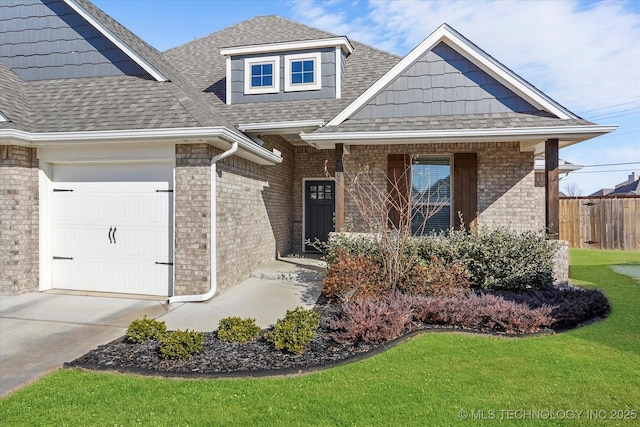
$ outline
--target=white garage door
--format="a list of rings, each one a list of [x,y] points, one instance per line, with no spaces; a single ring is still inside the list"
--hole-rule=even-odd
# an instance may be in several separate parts
[[[131,164],[57,164],[53,166],[53,194],[52,198],[53,232],[53,287],[60,289],[83,290],[168,296],[172,280],[172,242],[173,182],[171,164],[147,163]]]

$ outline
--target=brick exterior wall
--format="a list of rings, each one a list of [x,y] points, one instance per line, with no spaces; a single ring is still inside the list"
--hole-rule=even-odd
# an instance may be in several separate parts
[[[210,264],[210,169],[209,164],[211,156],[209,144],[198,144],[196,145],[176,145],[176,158],[174,196],[175,210],[175,261],[174,268],[175,276],[174,289],[176,295],[183,295],[205,293],[209,288]]]
[[[325,161],[330,175],[333,176],[335,167],[334,150],[320,150],[307,146],[294,146],[295,170],[293,184],[293,251],[297,252],[302,250],[303,230],[302,217],[303,219],[303,178],[314,178],[323,179],[327,178],[325,171]]]
[[[217,284],[219,293],[248,277],[252,269],[291,251],[293,214],[292,194],[293,168],[293,147],[278,136],[264,136],[265,148],[269,150],[275,148],[282,152],[283,163],[273,166],[261,166],[236,156],[230,156],[217,164]],[[222,151],[204,144],[198,145],[176,145],[175,201],[175,295],[181,295],[203,293],[209,291],[210,253],[209,241],[210,221],[210,158]]]
[[[534,154],[530,152],[521,152],[518,142],[496,142],[494,143],[447,143],[369,146],[350,146],[350,154],[344,156],[345,172],[345,181],[348,185],[349,177],[361,170],[368,169],[371,177],[376,184],[386,188],[387,154],[440,155],[451,155],[455,153],[476,152],[478,156],[478,226],[504,226],[516,231],[533,230],[544,230],[544,188],[535,187]],[[295,147],[296,160],[294,186],[294,245],[300,245],[302,237],[302,179],[306,177],[324,177],[324,163],[326,159],[333,175],[334,155],[333,150],[316,150],[310,147]],[[345,222],[347,230],[364,231],[361,219],[353,201],[345,193]]]
[[[39,192],[38,164],[36,149],[16,146],[0,146],[0,263],[2,271],[0,275],[0,294],[13,295],[28,292],[35,292],[39,290]]]

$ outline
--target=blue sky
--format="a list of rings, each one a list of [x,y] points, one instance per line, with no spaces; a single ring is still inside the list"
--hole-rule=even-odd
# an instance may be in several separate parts
[[[146,41],[161,51],[175,47],[255,16],[275,14],[368,44],[403,56],[445,21],[490,54],[551,97],[578,115],[599,124],[616,124],[620,126],[616,132],[561,150],[560,156],[567,161],[587,166],[560,182],[561,191],[572,183],[580,188],[583,196],[624,181],[631,172],[640,172],[640,0],[623,1],[523,0],[455,0],[450,1],[370,0],[229,1],[221,0],[94,0],[95,4]]]

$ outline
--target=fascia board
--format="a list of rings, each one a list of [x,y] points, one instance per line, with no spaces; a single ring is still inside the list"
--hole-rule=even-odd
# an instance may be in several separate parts
[[[446,142],[484,142],[532,140],[537,141],[552,138],[561,138],[565,140],[574,140],[579,141],[599,136],[614,131],[618,125],[593,125],[591,126],[536,127],[484,129],[450,130],[387,131],[379,132],[344,132],[300,134],[301,138],[307,142],[320,145],[324,142],[334,143],[339,142],[347,142],[352,145],[385,144],[405,144],[415,140]]]
[[[165,82],[170,80],[141,56],[114,34],[99,21],[95,18],[85,9],[73,0],[64,0],[64,2],[79,14],[102,34],[112,42],[129,57],[151,75],[155,79],[160,82]]]
[[[325,124],[324,120],[317,120],[291,121],[285,122],[250,123],[238,124],[238,129],[243,132],[262,132],[260,131],[271,132],[286,131],[298,133],[306,129],[320,128]]]
[[[227,55],[231,56],[255,54],[286,51],[291,51],[309,49],[313,49],[339,46],[348,55],[353,52],[353,47],[346,36],[312,40],[290,42],[274,43],[258,45],[251,45],[222,48],[219,50],[221,55]]]
[[[52,146],[87,145],[110,144],[126,144],[134,142],[145,143],[172,142],[177,143],[196,143],[200,142],[211,143],[222,141],[230,144],[237,141],[241,150],[238,155],[260,164],[274,164],[282,162],[282,157],[259,146],[249,139],[230,130],[225,127],[210,127],[206,128],[184,128],[137,130],[94,131],[82,132],[63,132],[33,133],[11,129],[0,129],[0,145],[18,145],[30,147]]]
[[[545,95],[492,58],[446,24],[443,24],[408,54],[382,77],[366,90],[348,106],[328,123],[328,126],[336,126],[342,123],[365,105],[411,65],[442,41],[461,54],[509,88],[537,107],[549,111],[562,119],[577,118],[576,116],[553,101]]]

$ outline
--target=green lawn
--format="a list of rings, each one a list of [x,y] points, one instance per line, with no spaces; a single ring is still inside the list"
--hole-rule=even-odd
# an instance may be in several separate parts
[[[603,288],[611,300],[613,311],[605,321],[560,335],[518,339],[506,339],[458,334],[424,334],[371,359],[305,376],[268,379],[201,380],[170,380],[68,370],[60,370],[1,401],[0,424],[8,426],[65,425],[73,426],[190,425],[327,425],[397,425],[446,426],[462,424],[569,425],[640,425],[640,283],[610,270],[609,264],[640,264],[640,253],[587,250],[571,250],[571,276],[579,285]],[[636,421],[612,420],[614,416],[632,416],[636,414]]]

